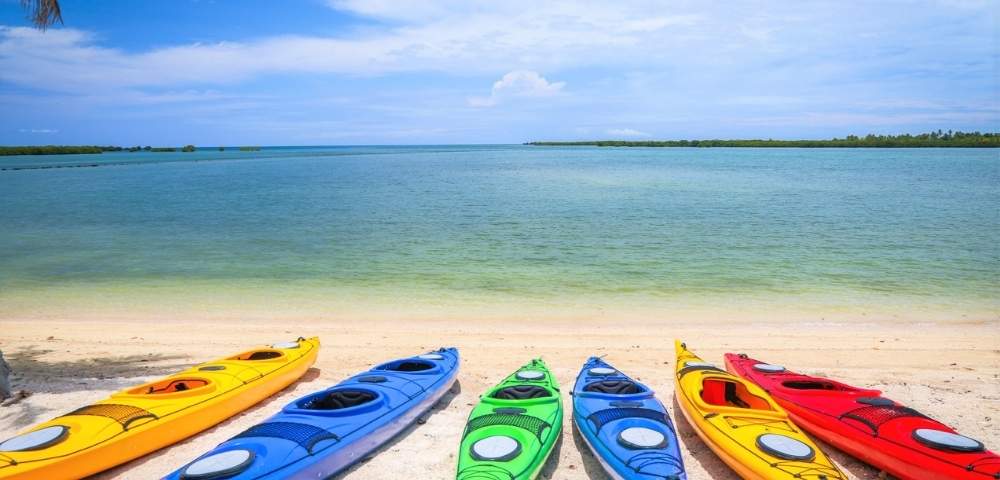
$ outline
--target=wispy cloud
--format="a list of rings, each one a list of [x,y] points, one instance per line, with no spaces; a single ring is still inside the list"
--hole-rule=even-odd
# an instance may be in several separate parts
[[[606,131],[607,134],[615,137],[648,137],[651,135],[649,133],[637,130],[630,128],[617,128],[613,129],[610,129]]]
[[[25,129],[23,128],[18,130],[21,133],[44,134],[50,134],[57,133],[60,131],[57,129],[36,129],[38,128],[30,129]]]

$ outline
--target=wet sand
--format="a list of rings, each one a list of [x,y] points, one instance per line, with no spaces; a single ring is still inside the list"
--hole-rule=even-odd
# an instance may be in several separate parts
[[[291,399],[327,386],[383,360],[420,353],[441,346],[458,346],[463,358],[457,386],[427,417],[377,454],[340,477],[346,479],[453,478],[457,448],[465,421],[479,394],[532,357],[542,356],[562,383],[567,414],[562,442],[542,473],[545,479],[601,479],[606,478],[571,426],[569,389],[583,361],[590,355],[606,355],[609,362],[655,389],[674,417],[681,435],[689,479],[737,479],[698,438],[675,409],[672,373],[674,337],[684,339],[697,354],[720,365],[723,352],[742,352],[807,373],[827,375],[854,385],[881,388],[887,395],[985,442],[992,450],[1000,449],[997,413],[1000,409],[1000,321],[995,317],[943,321],[938,316],[923,318],[861,317],[835,320],[807,317],[767,321],[736,310],[725,316],[716,314],[670,318],[636,315],[628,318],[515,315],[507,317],[496,312],[486,318],[453,316],[438,318],[379,315],[357,319],[335,316],[284,316],[281,321],[253,318],[224,319],[183,313],[184,320],[171,320],[171,311],[156,315],[123,313],[112,320],[81,317],[0,317],[0,345],[15,372],[13,388],[30,392],[30,397],[0,405],[0,438],[105,396],[115,390],[250,347],[303,336],[319,335],[324,346],[313,369],[278,395],[197,436],[94,477],[101,479],[157,479],[222,441],[270,415]],[[875,479],[880,473],[827,446],[826,450],[852,479]]]

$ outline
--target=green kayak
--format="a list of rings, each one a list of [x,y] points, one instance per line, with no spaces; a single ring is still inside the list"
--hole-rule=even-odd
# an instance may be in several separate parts
[[[457,475],[458,480],[526,480],[536,478],[562,432],[563,408],[557,381],[542,360],[536,359],[515,372],[483,395],[469,417],[460,447]]]

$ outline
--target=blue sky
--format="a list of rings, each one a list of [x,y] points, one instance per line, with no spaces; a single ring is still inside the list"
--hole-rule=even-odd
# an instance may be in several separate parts
[[[963,0],[908,2],[573,1],[560,2],[445,0],[287,0],[62,1],[65,24],[43,32],[29,28],[18,0],[0,0],[0,144],[239,145],[510,143],[545,139],[826,138],[851,134],[920,132],[935,129],[1000,131],[998,8],[989,1]]]

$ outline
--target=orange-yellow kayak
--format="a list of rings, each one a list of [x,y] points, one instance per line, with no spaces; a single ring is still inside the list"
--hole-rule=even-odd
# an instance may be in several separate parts
[[[49,480],[76,479],[96,473],[150,453],[206,429],[267,398],[301,377],[315,361],[320,345],[318,338],[301,339],[254,349],[206,363],[155,381],[116,392],[108,398],[32,427],[12,438],[0,442],[0,480],[44,479]]]
[[[685,344],[677,341],[675,345],[677,356],[675,375],[677,400],[681,410],[688,421],[704,442],[727,464],[743,478],[749,480],[843,480],[847,478],[819,449],[811,439],[789,419],[786,413],[766,392],[750,382],[707,363],[686,348]]]

